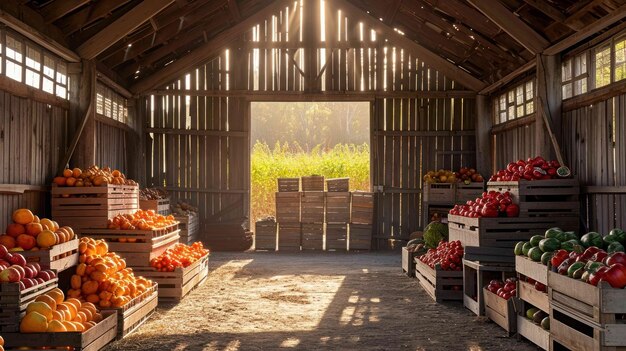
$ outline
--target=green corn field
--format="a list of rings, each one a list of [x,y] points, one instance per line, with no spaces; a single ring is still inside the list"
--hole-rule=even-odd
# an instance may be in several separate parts
[[[297,143],[289,144],[277,144],[272,148],[265,143],[257,142],[253,147],[251,161],[251,191],[252,223],[261,218],[275,215],[275,193],[277,189],[277,179],[284,177],[298,177],[310,175],[322,175],[327,178],[350,177],[350,190],[369,190],[370,184],[370,154],[368,145],[340,144],[331,149],[323,150],[321,146],[317,146],[309,152],[303,151]]]

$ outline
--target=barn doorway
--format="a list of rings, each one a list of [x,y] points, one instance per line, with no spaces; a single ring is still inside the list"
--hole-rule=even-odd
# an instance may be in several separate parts
[[[286,177],[298,177],[315,174],[323,175],[327,178],[350,177],[350,190],[370,190],[370,102],[251,102],[251,131],[250,135],[251,155],[251,202],[251,223],[253,227],[256,220],[269,216],[275,216],[275,199],[274,194],[277,190],[277,178]]]

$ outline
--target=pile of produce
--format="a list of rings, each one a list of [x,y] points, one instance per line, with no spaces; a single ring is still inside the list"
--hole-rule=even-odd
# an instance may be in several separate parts
[[[112,170],[108,167],[100,168],[94,165],[83,171],[79,168],[69,169],[65,169],[61,175],[54,178],[52,182],[58,186],[77,187],[83,187],[100,186],[109,184],[122,185],[138,185],[135,181],[126,178],[124,174],[118,170]]]
[[[209,254],[209,250],[204,248],[202,242],[194,242],[191,246],[180,243],[178,243],[168,249],[159,256],[151,260],[150,265],[158,271],[165,272],[173,272],[176,268],[187,267],[206,255]]]
[[[140,200],[152,200],[165,199],[169,196],[166,190],[157,188],[147,188],[143,189],[139,189],[139,196]]]
[[[408,252],[414,253],[418,256],[420,256],[426,253],[428,249],[425,244],[425,243],[424,239],[420,238],[416,238],[411,240],[407,243],[406,248]]]
[[[445,271],[462,271],[462,261],[464,250],[459,240],[450,242],[445,241],[441,241],[436,249],[429,249],[426,254],[419,257],[419,260],[427,265],[431,268],[435,269],[435,266]]]
[[[429,183],[448,183],[453,184],[459,181],[463,182],[466,184],[473,182],[483,182],[484,178],[473,168],[462,167],[459,172],[455,172],[450,170],[445,170],[441,169],[437,171],[430,171],[426,173],[423,178],[424,182]]]
[[[172,205],[171,208],[171,212],[176,215],[183,215],[196,214],[198,213],[198,209],[185,202],[179,201],[176,205]]]
[[[30,303],[27,307],[26,312],[20,323],[20,332],[25,333],[64,332],[82,332],[93,327],[102,320],[102,316],[94,304],[89,302],[79,300],[75,298],[66,298],[60,289],[56,288],[37,297],[34,302]]]
[[[49,270],[41,270],[41,269],[38,263],[27,263],[27,262],[24,256],[16,252],[10,253],[5,245],[0,245],[0,283],[18,283],[21,291],[56,278],[56,274],[55,271]]]
[[[439,221],[433,221],[427,225],[424,231],[423,237],[425,246],[432,249],[437,248],[440,242],[448,240],[449,233],[449,229],[447,225],[442,223]]]
[[[68,292],[68,297],[82,299],[104,308],[125,306],[131,299],[140,295],[153,285],[152,281],[140,276],[135,276],[132,269],[126,267],[126,261],[116,254],[108,251],[108,244],[101,240],[95,240],[91,238],[83,237],[80,241],[79,247],[80,259],[75,273],[71,278],[71,288]]]
[[[487,286],[487,290],[508,301],[511,297],[516,297],[516,284],[517,278],[508,278],[505,282],[498,280],[491,280]]]
[[[6,227],[6,234],[0,236],[0,244],[5,246],[11,251],[18,251],[47,249],[57,244],[63,243],[75,239],[75,234],[71,227],[59,227],[58,223],[49,219],[45,218],[40,219],[27,209],[18,209],[12,213],[12,222]]]
[[[550,331],[550,319],[548,313],[545,312],[535,307],[531,307],[526,310],[525,317],[530,320],[535,324],[539,325],[543,330]]]
[[[108,229],[137,230],[154,230],[164,228],[178,223],[172,215],[164,216],[156,213],[152,210],[139,210],[132,214],[119,214],[113,218],[108,219]]]
[[[455,205],[453,209],[450,210],[449,214],[473,218],[490,217],[518,217],[520,209],[518,205],[514,203],[509,192],[502,193],[494,191],[487,192],[484,192],[481,198],[478,198],[474,201],[469,201],[464,205]]]
[[[509,163],[505,169],[499,171],[490,177],[489,181],[513,181],[526,180],[530,181],[535,180],[558,179],[567,177],[570,175],[569,170],[565,167],[561,167],[560,163],[557,160],[547,161],[540,156],[533,158],[529,158],[525,161],[520,159],[516,162]]]

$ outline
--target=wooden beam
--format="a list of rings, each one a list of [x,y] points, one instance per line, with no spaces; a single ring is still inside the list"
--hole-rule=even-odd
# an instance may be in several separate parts
[[[626,186],[582,186],[581,189],[582,193],[587,194],[626,194]]]
[[[272,15],[292,2],[288,0],[275,0],[270,4],[233,26],[218,34],[207,42],[193,51],[162,68],[156,73],[141,80],[133,85],[130,90],[136,94],[151,90],[164,85],[173,80],[185,72],[190,70],[212,59],[217,55],[229,44],[234,41],[241,35],[247,31],[251,30],[252,26]]]
[[[53,1],[44,7],[41,12],[47,23],[53,22],[71,12],[91,2],[90,0],[63,0],[61,1]]]
[[[480,174],[492,174],[494,170],[492,170],[492,137],[490,132],[493,124],[493,117],[492,115],[488,97],[484,95],[477,95],[476,100],[476,129],[475,133],[476,139],[476,167]]]
[[[107,0],[105,1],[97,1],[69,16],[58,21],[56,25],[68,36],[95,21],[110,15],[115,10],[129,2],[129,0]]]
[[[560,147],[561,131],[561,118],[562,92],[560,80],[561,76],[561,67],[560,56],[556,55],[550,56],[539,54],[537,56],[537,81],[535,105],[536,117],[535,140],[536,153],[547,159],[552,159],[556,155],[561,164],[565,164],[562,155]]]
[[[537,60],[531,60],[525,64],[496,82],[490,85],[479,92],[479,94],[487,95],[490,94],[496,90],[507,84],[519,76],[535,68]]]
[[[547,48],[543,53],[547,55],[555,55],[577,44],[587,38],[598,33],[598,32],[615,23],[625,18],[626,18],[626,5],[622,5],[617,10],[587,26],[583,29],[575,33],[555,44]]]
[[[228,8],[234,22],[237,23],[242,20],[241,19],[241,15],[236,0],[228,0]]]
[[[563,23],[567,17],[560,10],[554,7],[544,0],[524,0],[525,3],[544,13],[546,15],[552,19],[558,22]]]
[[[239,137],[243,138],[248,137],[248,132],[236,131],[205,130],[174,129],[168,128],[146,128],[146,133],[150,133],[172,135],[197,135],[202,136],[225,137]]]
[[[390,25],[393,25],[395,21],[396,16],[399,10],[402,3],[402,0],[394,0],[387,8],[387,10],[383,19],[384,21]]]
[[[621,81],[593,90],[583,94],[572,97],[563,101],[563,105],[562,108],[563,112],[567,112],[592,105],[598,102],[602,102],[619,95],[626,94],[626,80],[621,80]]]
[[[60,98],[53,94],[47,93],[42,90],[31,87],[22,82],[16,81],[4,75],[0,75],[0,90],[4,91],[16,96],[47,104],[63,108],[64,109],[69,109],[70,105],[69,101]]]
[[[467,1],[480,11],[509,35],[533,54],[541,53],[550,44],[547,40],[536,32],[529,26],[498,1],[488,0],[469,0]]]
[[[536,122],[536,118],[535,114],[531,114],[523,117],[514,119],[509,121],[492,126],[490,133],[494,135],[507,131],[530,125]]]
[[[176,0],[151,0],[142,2],[136,6],[92,37],[80,45],[77,50],[80,56],[86,59],[92,59],[122,38],[137,28],[159,12],[174,2]]]
[[[170,96],[195,96],[218,97],[245,97],[252,101],[306,101],[311,100],[315,101],[332,100],[357,101],[369,101],[379,98],[412,98],[416,99],[425,98],[463,98],[472,99],[476,97],[476,92],[467,90],[431,91],[405,91],[401,92],[397,91],[363,92],[343,92],[329,91],[317,92],[312,94],[299,91],[260,91],[238,90],[202,90],[204,91],[186,90],[160,89],[146,92],[144,95]]]
[[[78,55],[66,47],[19,20],[3,10],[0,10],[0,21],[6,25],[39,45],[69,62],[80,62],[80,59]]]
[[[0,184],[0,194],[5,194],[16,195],[23,194],[26,192],[45,192],[50,190],[49,186],[28,185],[26,184]]]
[[[412,40],[396,32],[394,28],[384,23],[368,14],[363,10],[344,0],[334,0],[336,10],[340,9],[363,20],[366,25],[377,32],[377,37],[388,39],[389,44],[396,45],[414,54],[420,59],[449,78],[471,90],[476,91],[481,90],[486,84],[449,61],[436,54]]]

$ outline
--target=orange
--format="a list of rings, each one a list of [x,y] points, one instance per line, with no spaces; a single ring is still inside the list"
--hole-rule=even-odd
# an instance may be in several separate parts
[[[64,324],[63,321],[57,320],[52,320],[48,325],[47,332],[67,332],[67,329]]]
[[[63,321],[65,317],[64,313],[55,310],[54,312],[53,310],[53,320]]]
[[[65,169],[63,172],[63,176],[67,178],[71,177],[73,175],[73,171],[70,169]]]
[[[66,299],[65,303],[73,304],[77,312],[82,306],[80,305],[82,305],[80,301],[78,299],[74,298],[70,298]]]
[[[77,179],[73,177],[70,177],[66,179],[66,185],[71,187],[74,186],[77,180]]]
[[[75,324],[73,322],[69,321],[62,321],[63,325],[64,325],[68,332],[73,332],[78,331]]]
[[[41,248],[48,248],[57,244],[58,240],[58,239],[57,235],[53,232],[49,230],[44,230],[37,235],[37,245]]]
[[[66,184],[66,177],[62,177],[58,176],[60,177],[56,177],[53,179],[53,183],[59,186],[65,186]]]
[[[24,225],[33,222],[34,218],[34,215],[30,210],[26,209],[19,209],[15,211],[14,211],[12,215],[12,218],[15,223],[18,223]]]
[[[26,233],[26,229],[24,225],[17,223],[12,223],[7,226],[6,230],[6,234],[10,236],[15,238],[21,234],[22,234]]]
[[[8,250],[15,248],[16,244],[15,239],[12,237],[8,235],[0,235],[0,244],[4,245]]]
[[[34,312],[40,313],[41,315],[45,316],[48,321],[52,320],[52,315],[53,309],[46,303],[41,301],[37,301],[31,303],[27,306],[26,313],[27,314]]]
[[[44,230],[47,230],[54,231],[54,225],[51,219],[43,218],[40,220],[40,224]]]
[[[37,297],[35,300],[36,301],[44,302],[45,303],[55,312],[57,305],[56,300],[52,297],[48,295],[44,294]]]
[[[42,224],[33,222],[26,225],[25,228],[26,233],[32,236],[37,236],[43,229]]]
[[[32,311],[26,314],[22,319],[20,323],[20,332],[25,333],[29,333],[46,332],[48,327],[48,322],[47,317],[43,315],[36,311]]]
[[[57,305],[62,303],[64,301],[65,297],[63,291],[59,288],[55,288],[46,293],[46,294],[54,298],[57,304]]]
[[[76,178],[80,177],[81,173],[82,175],[82,170],[79,168],[74,168],[72,171],[73,177]]]

